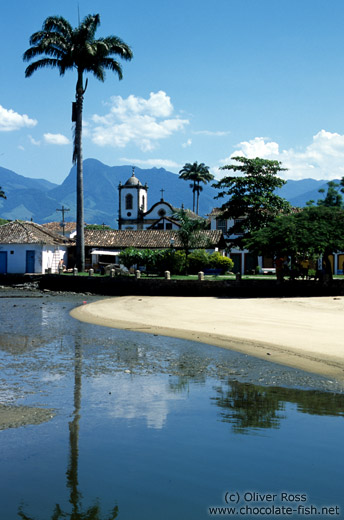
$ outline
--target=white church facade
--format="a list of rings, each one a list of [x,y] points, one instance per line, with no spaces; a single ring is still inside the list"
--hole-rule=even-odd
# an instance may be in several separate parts
[[[177,209],[163,199],[163,189],[161,200],[148,209],[148,184],[143,185],[135,175],[134,167],[133,172],[131,177],[124,184],[120,183],[118,187],[119,193],[119,209],[118,226],[119,230],[145,230],[149,229],[172,230],[177,230],[180,226],[174,216]]]

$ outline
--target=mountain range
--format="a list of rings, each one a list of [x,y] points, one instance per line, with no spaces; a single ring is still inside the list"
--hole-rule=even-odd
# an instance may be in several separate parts
[[[61,212],[57,210],[63,206],[69,210],[65,215],[65,221],[76,221],[76,167],[74,166],[61,185],[55,184],[43,179],[34,179],[22,176],[10,170],[0,167],[0,185],[5,192],[7,199],[0,199],[0,217],[6,219],[32,220],[38,223],[43,223],[61,220]],[[124,184],[132,174],[132,167],[127,165],[110,167],[94,159],[85,159],[84,164],[84,193],[85,221],[89,224],[105,224],[117,229],[118,207],[118,186],[120,182]],[[135,168],[135,174],[142,184],[148,184],[148,209],[162,198],[179,209],[184,203],[184,208],[192,208],[192,190],[189,183],[180,179],[178,175],[161,168],[143,169]],[[320,199],[319,188],[327,188],[327,181],[307,179],[296,181],[290,180],[278,191],[279,195],[285,198],[294,206],[302,207],[310,200],[316,200]],[[199,209],[200,215],[204,216],[210,213],[213,207],[220,206],[224,199],[215,200],[218,191],[209,184],[204,186],[200,196]]]

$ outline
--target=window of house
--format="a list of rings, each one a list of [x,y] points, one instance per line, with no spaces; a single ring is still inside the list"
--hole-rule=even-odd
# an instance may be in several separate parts
[[[164,209],[160,209],[158,212],[158,214],[161,218],[162,217],[166,215],[166,211]]]
[[[216,219],[216,229],[218,230],[220,230],[224,233],[226,233],[227,229],[227,221],[224,219]]]
[[[172,223],[166,223],[166,230],[172,230]]]
[[[241,224],[245,219],[241,218],[237,218],[239,219],[234,219],[234,225],[236,226]],[[244,234],[244,230],[241,232],[236,232],[236,235],[240,236]]]
[[[133,196],[131,194],[127,194],[125,198],[125,202],[126,210],[134,209],[133,208]]]

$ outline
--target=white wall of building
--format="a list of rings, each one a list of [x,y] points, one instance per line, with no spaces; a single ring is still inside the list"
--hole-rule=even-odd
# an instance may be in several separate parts
[[[124,219],[131,220],[136,220],[138,216],[139,211],[141,208],[144,212],[147,211],[147,190],[143,187],[138,187],[124,187],[120,190],[121,204],[121,213],[120,217]],[[126,199],[127,195],[132,195],[132,208],[126,209]]]
[[[51,268],[53,272],[57,272],[60,259],[63,259],[65,264],[67,261],[67,248],[64,246],[54,246],[35,244],[1,244],[0,251],[7,252],[7,272],[15,274],[20,273],[26,273],[26,251],[34,251],[34,273],[40,274],[44,274],[46,269]]]
[[[153,207],[151,211],[150,211],[146,214],[146,218],[150,219],[157,220],[164,216],[166,216],[170,217],[173,215],[173,211],[171,209],[170,205],[164,202],[160,202],[155,206]],[[165,212],[164,214],[161,212]]]

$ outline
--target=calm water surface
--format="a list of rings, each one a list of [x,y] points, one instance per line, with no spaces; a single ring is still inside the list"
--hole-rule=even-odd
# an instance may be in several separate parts
[[[69,310],[89,297],[68,298],[45,296],[41,298],[1,298],[0,354],[1,372],[0,402],[19,411],[21,406],[53,410],[41,424],[5,425],[0,433],[1,519],[118,519],[142,520],[174,519],[189,520],[216,517],[256,518],[261,511],[265,518],[310,518],[310,506],[334,508],[314,515],[318,518],[344,518],[343,482],[344,472],[343,424],[344,394],[336,382],[209,346],[175,339],[116,330],[80,323],[69,317]],[[281,506],[293,508],[292,514],[281,514]],[[215,510],[210,507],[236,507],[236,511]],[[261,495],[271,494],[267,503]]]

